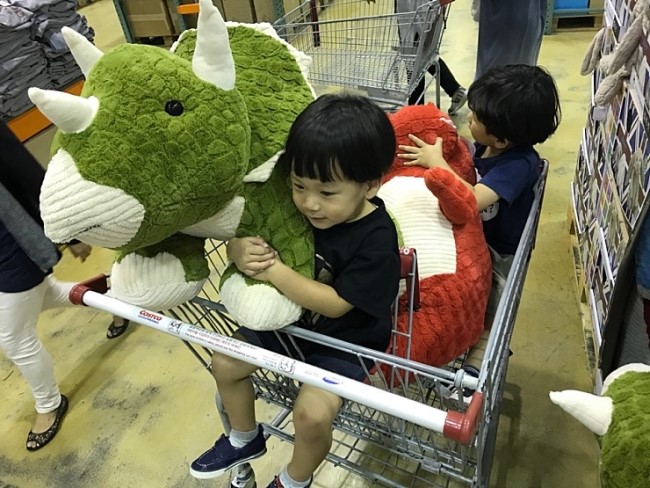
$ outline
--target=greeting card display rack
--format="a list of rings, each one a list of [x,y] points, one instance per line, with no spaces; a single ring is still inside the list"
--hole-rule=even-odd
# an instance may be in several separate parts
[[[634,281],[632,254],[636,232],[647,210],[650,185],[650,47],[650,33],[646,32],[640,46],[640,54],[623,89],[607,107],[594,104],[593,96],[605,75],[597,68],[592,76],[592,100],[578,153],[575,177],[571,187],[572,203],[570,214],[574,261],[588,357],[596,391],[600,390],[603,377],[612,369],[626,298]],[[605,4],[605,16],[606,39],[603,46],[603,55],[613,51],[631,23],[631,15],[635,0],[607,0]]]

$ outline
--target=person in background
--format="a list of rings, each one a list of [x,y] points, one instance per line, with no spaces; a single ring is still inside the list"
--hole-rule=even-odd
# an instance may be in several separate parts
[[[74,283],[62,283],[52,276],[52,267],[60,260],[60,250],[45,236],[39,210],[39,195],[45,171],[4,123],[0,121],[0,236],[0,348],[18,368],[30,386],[35,402],[36,418],[28,435],[26,445],[27,450],[34,451],[44,447],[55,437],[68,407],[68,400],[60,391],[55,379],[52,359],[37,336],[36,329],[39,314],[44,309],[61,306],[72,306],[67,296]],[[78,241],[67,244],[73,255],[84,262],[91,252],[91,247]]]
[[[490,69],[500,66],[512,64],[525,64],[533,66],[537,65],[545,24],[547,0],[480,0],[478,12],[479,20],[479,28],[475,79],[479,78]]]
[[[635,265],[637,288],[642,301],[643,312],[643,316],[646,327],[646,331],[648,340],[648,347],[650,347],[650,218],[646,216],[644,222],[640,227],[638,241],[635,248]]]
[[[467,90],[460,85],[447,65],[442,58],[439,58],[440,76],[440,86],[443,90],[451,99],[451,103],[447,113],[454,116],[464,106],[467,101]],[[424,98],[423,94],[425,85],[424,77],[409,96],[409,105],[420,104],[424,104]],[[433,76],[437,75],[434,64],[428,68],[428,72]]]

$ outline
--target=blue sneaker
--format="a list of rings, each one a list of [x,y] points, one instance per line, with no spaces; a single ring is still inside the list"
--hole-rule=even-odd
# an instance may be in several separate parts
[[[266,441],[263,434],[262,426],[260,424],[258,433],[256,437],[242,448],[236,448],[232,446],[227,436],[223,435],[215,442],[214,446],[205,452],[190,464],[190,474],[194,477],[200,479],[209,479],[217,477],[240,464],[252,460],[261,456],[266,453]]]
[[[269,488],[284,488],[284,486],[281,482],[279,476],[275,476],[273,481],[266,487]],[[305,488],[311,487],[312,481],[313,481],[313,477],[309,479],[309,484],[305,486],[307,487]]]

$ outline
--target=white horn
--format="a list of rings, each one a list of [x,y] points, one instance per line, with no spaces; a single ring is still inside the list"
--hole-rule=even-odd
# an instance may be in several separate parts
[[[85,77],[88,78],[89,73],[92,68],[103,55],[102,51],[100,50],[81,34],[70,28],[65,26],[60,30],[75,60]]]
[[[37,88],[29,88],[28,95],[30,99],[50,121],[52,121],[63,133],[78,133],[87,129],[91,124],[95,117],[99,107],[99,101],[96,97],[84,98],[69,94],[65,92],[49,90],[44,90]]]
[[[227,27],[217,8],[208,0],[199,0],[200,7],[198,21],[196,46],[192,61],[192,68],[197,77],[205,81],[225,90],[232,90],[235,85],[235,66],[229,42]]]
[[[560,407],[579,421],[597,435],[602,436],[607,433],[611,421],[613,409],[613,402],[611,398],[606,396],[602,397],[580,391],[572,390],[566,390],[559,392],[550,392],[549,394],[551,401]]]

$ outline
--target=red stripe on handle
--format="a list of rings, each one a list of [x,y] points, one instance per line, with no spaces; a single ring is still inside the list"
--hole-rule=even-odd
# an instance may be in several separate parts
[[[88,291],[95,291],[104,295],[108,290],[107,275],[101,274],[94,277],[74,285],[69,294],[69,300],[76,305],[83,305],[83,295]]]
[[[465,413],[461,413],[453,411],[447,412],[443,434],[445,438],[451,439],[465,445],[469,445],[473,437],[481,414],[484,393],[476,392],[472,396],[472,398]]]

